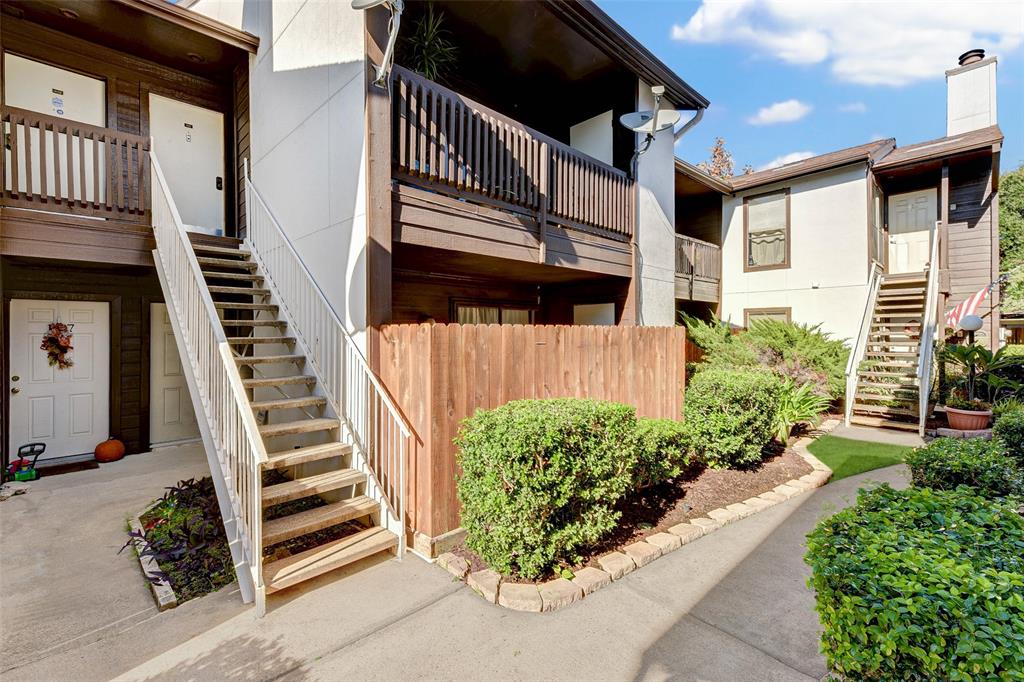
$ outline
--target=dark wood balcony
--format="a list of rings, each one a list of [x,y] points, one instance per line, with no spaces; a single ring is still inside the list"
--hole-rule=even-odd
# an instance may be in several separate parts
[[[722,264],[721,257],[721,248],[711,243],[683,235],[676,234],[676,274],[675,297],[682,300],[714,303],[719,302]]]

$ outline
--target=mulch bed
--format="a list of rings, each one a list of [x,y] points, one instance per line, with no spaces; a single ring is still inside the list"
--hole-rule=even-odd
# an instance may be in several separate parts
[[[731,469],[725,470],[701,469],[639,492],[621,501],[617,508],[622,512],[619,526],[599,544],[583,552],[584,562],[578,568],[585,566],[597,566],[596,558],[679,524],[704,516],[710,511],[754,497],[790,480],[811,473],[814,469],[794,451],[779,449],[769,454],[755,467],[742,470]],[[451,552],[466,559],[472,571],[487,569],[485,562],[464,544],[460,544]],[[527,582],[513,576],[504,578],[505,582]],[[552,573],[538,579],[543,580],[556,576]]]

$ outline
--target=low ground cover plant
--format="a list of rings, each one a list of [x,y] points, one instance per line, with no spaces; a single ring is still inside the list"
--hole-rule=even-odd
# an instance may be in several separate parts
[[[809,536],[805,560],[812,568],[811,586],[815,589],[817,609],[824,628],[821,647],[831,670],[849,680],[943,680],[1020,679],[1024,676],[1024,521],[1014,500],[986,499],[965,486],[955,490],[916,488],[900,491],[883,486],[860,493],[857,504],[821,522]]]
[[[692,450],[707,465],[716,468],[750,465],[760,460],[765,447],[776,433],[779,403],[783,392],[783,383],[775,373],[760,369],[712,367],[699,371],[688,387],[684,408],[685,422]]]
[[[156,560],[161,573],[159,577],[170,583],[180,603],[214,591],[232,582],[236,578],[212,479],[206,477],[201,479],[187,479],[169,488],[156,504],[140,518],[143,528],[143,533],[131,532],[126,547],[133,546],[140,555],[149,556]]]
[[[906,455],[906,462],[911,470],[913,485],[938,489],[953,489],[963,485],[975,488],[976,494],[988,497],[998,497],[1024,493],[1024,474],[1014,459],[1008,456],[1001,440],[986,441],[978,438],[964,439],[940,438]]]
[[[637,458],[635,409],[629,406],[602,401],[575,399],[516,400],[491,410],[480,410],[464,421],[456,441],[462,473],[458,480],[458,496],[462,506],[462,524],[467,532],[467,545],[491,567],[505,575],[517,575],[527,578],[538,577],[560,562],[576,562],[580,548],[594,543],[615,527],[619,517],[614,504],[633,487]]]

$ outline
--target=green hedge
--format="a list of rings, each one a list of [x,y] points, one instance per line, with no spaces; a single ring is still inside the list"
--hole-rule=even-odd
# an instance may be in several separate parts
[[[777,411],[783,388],[781,378],[766,370],[731,368],[707,368],[697,373],[689,385],[684,406],[685,422],[693,452],[698,455],[711,467],[718,468],[749,465],[761,460],[763,448],[772,440],[775,431]]]
[[[662,419],[639,418],[636,427],[636,467],[634,473],[634,487],[642,488],[654,485],[677,476],[691,464],[691,459],[688,453],[688,442],[687,431],[682,423],[674,420]]]
[[[910,468],[914,485],[938,489],[953,489],[963,485],[975,488],[978,494],[988,497],[1006,496],[1024,492],[1024,483],[1021,470],[1013,459],[1006,455],[1001,442],[997,440],[939,438],[924,447],[916,449],[906,456],[906,462]]]
[[[1014,458],[1020,466],[1024,466],[1024,411],[1018,410],[1006,410],[996,419],[993,429],[993,437],[1000,441],[1004,446],[1008,455]]]
[[[480,411],[464,421],[456,443],[462,470],[457,491],[462,507],[462,524],[467,532],[467,545],[492,568],[506,575],[516,574],[530,579],[541,575],[560,562],[576,563],[579,549],[591,545],[616,526],[620,514],[613,509],[616,502],[633,487],[637,450],[634,445],[636,425],[635,408],[613,403],[579,399],[517,400],[489,411]]]
[[[816,590],[817,610],[824,627],[822,650],[832,671],[850,680],[1007,680],[1024,678],[1024,519],[1016,511],[1015,502],[981,498],[965,487],[947,492],[918,487],[900,492],[886,486],[861,492],[856,505],[820,522],[808,538],[806,561],[812,568],[811,586]]]

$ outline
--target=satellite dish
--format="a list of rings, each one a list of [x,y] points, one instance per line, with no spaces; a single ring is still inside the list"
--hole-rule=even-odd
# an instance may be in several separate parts
[[[640,111],[622,115],[619,120],[622,125],[636,133],[653,135],[664,130],[672,128],[679,122],[681,115],[677,110],[666,109],[655,111]]]
[[[390,0],[352,0],[351,5],[352,9],[358,11],[367,10],[380,5],[386,4]]]

